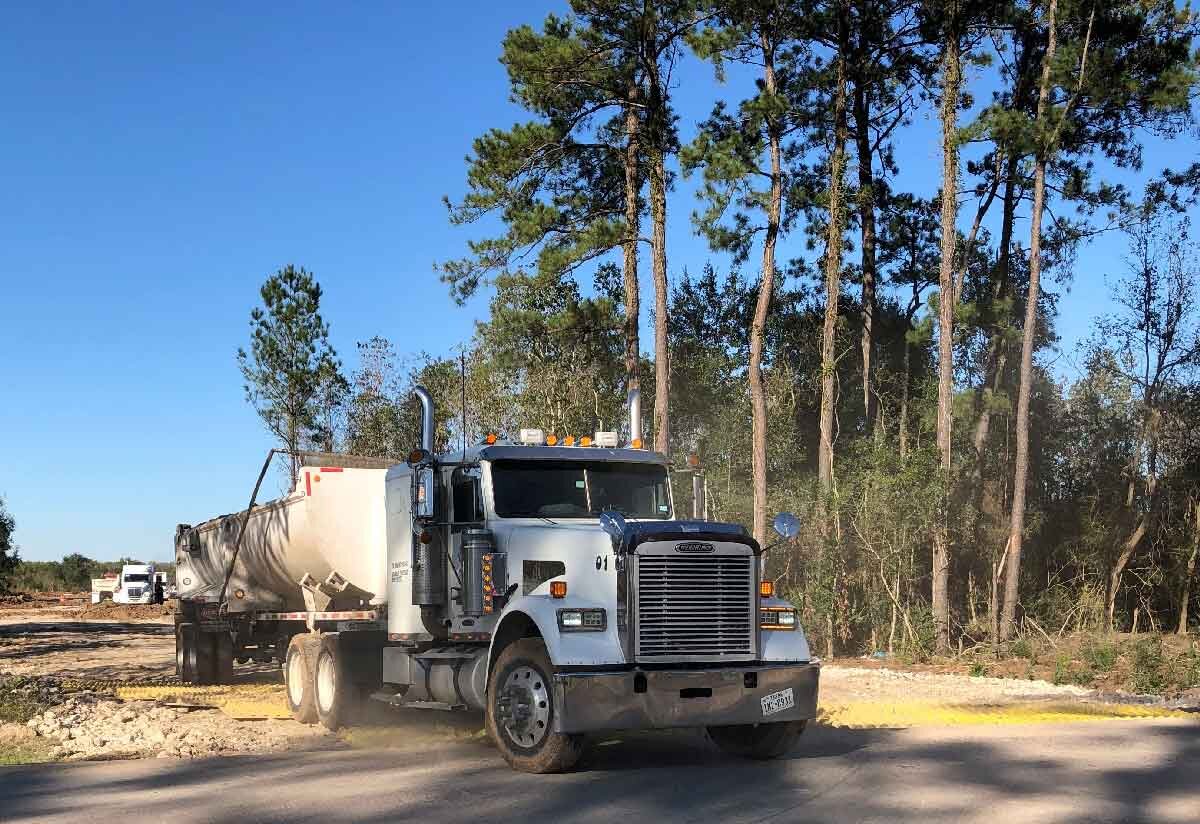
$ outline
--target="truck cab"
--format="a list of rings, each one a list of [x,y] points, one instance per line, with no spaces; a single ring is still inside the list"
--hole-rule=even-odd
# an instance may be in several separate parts
[[[383,652],[383,682],[421,700],[478,707],[486,711],[489,731],[512,766],[536,772],[555,771],[572,762],[580,735],[601,730],[704,726],[722,747],[764,757],[786,750],[816,711],[819,662],[813,660],[793,606],[778,598],[760,572],[761,546],[739,525],[675,519],[667,458],[634,445],[618,446],[616,432],[560,441],[538,430],[523,430],[516,443],[490,438],[475,447],[438,456],[421,451],[387,473],[389,565],[388,645]]]
[[[113,592],[113,601],[122,604],[152,604],[156,602],[156,571],[153,564],[124,564],[118,576],[116,588]]]

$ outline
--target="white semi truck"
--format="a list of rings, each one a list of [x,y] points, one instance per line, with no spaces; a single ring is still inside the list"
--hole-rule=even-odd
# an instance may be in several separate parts
[[[124,564],[118,576],[115,588],[112,593],[113,602],[120,604],[152,604],[161,602],[161,574],[156,572],[154,564]],[[98,602],[95,585],[93,584],[93,602]]]
[[[476,447],[433,455],[433,400],[421,387],[422,443],[407,462],[304,453],[292,493],[256,507],[257,487],[247,511],[176,529],[177,667],[183,681],[209,683],[231,680],[235,661],[279,659],[284,665],[287,700],[295,719],[334,728],[351,721],[368,696],[406,705],[482,711],[490,735],[510,766],[529,772],[562,772],[577,762],[587,733],[622,729],[704,727],[718,747],[747,757],[770,758],[788,752],[816,712],[819,672],[792,605],[776,597],[770,582],[760,579],[761,546],[739,525],[675,519],[667,460],[641,447],[637,395],[631,397],[630,445],[621,448],[613,431],[560,441],[537,430],[523,430],[515,443],[489,437]],[[795,535],[795,518],[785,514],[776,519],[777,532]]]

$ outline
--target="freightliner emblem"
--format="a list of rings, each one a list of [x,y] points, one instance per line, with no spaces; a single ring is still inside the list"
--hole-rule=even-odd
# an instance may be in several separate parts
[[[698,554],[711,553],[715,551],[714,545],[710,543],[696,542],[683,542],[676,545],[676,551],[681,553]]]

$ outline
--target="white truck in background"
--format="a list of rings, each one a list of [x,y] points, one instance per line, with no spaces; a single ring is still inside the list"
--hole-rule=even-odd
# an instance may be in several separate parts
[[[157,573],[154,564],[124,564],[118,576],[116,587],[112,595],[113,602],[120,604],[153,604],[162,602],[163,594],[163,577],[161,573]]]
[[[522,430],[515,444],[489,436],[475,447],[433,455],[434,410],[431,396],[421,387],[422,443],[406,462],[304,452],[293,491],[284,498],[254,506],[274,450],[267,456],[247,511],[176,529],[177,669],[184,682],[228,683],[236,661],[277,659],[284,664],[287,702],[296,720],[335,728],[353,720],[366,697],[412,706],[483,711],[489,734],[511,767],[537,773],[567,771],[578,760],[588,732],[702,726],[721,749],[750,758],[776,758],[791,749],[816,711],[820,663],[812,657],[796,612],[759,573],[762,548],[740,525],[675,519],[667,459],[641,447],[639,399],[631,392],[629,444],[620,448],[615,431],[561,439],[538,430]],[[799,527],[793,515],[776,517],[776,531],[791,538]]]

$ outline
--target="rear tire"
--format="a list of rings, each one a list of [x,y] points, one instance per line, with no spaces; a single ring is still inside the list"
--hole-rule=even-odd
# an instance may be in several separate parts
[[[799,721],[716,727],[707,727],[708,738],[718,747],[728,754],[755,760],[768,760],[782,757],[793,749],[806,728],[806,720]]]
[[[349,656],[337,633],[322,635],[314,675],[314,696],[318,718],[321,724],[333,732],[356,721],[361,698],[360,688],[354,679]]]
[[[231,684],[233,680],[234,648],[232,635],[228,632],[223,631],[213,634],[214,643],[215,675],[214,682],[218,684]]]
[[[197,628],[194,634],[191,647],[194,664],[194,676],[191,683],[203,685],[210,685],[216,682],[216,651],[213,634],[202,631]]]
[[[182,683],[189,684],[196,683],[198,679],[197,663],[197,632],[195,626],[190,623],[181,623],[176,626],[176,661],[177,675]]]
[[[314,692],[314,678],[316,653],[320,645],[320,637],[310,634],[299,634],[292,637],[288,646],[284,668],[286,691],[288,705],[294,719],[302,723],[311,724],[318,720]]]
[[[488,733],[508,764],[515,770],[531,773],[555,773],[568,771],[576,764],[583,751],[584,739],[582,735],[553,732],[553,728],[558,709],[555,705],[552,677],[553,669],[544,642],[539,638],[525,638],[514,642],[504,649],[498,658],[489,678],[487,698],[486,725]]]

